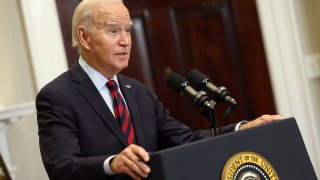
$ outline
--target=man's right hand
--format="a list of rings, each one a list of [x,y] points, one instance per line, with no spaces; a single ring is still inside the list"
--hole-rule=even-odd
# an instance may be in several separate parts
[[[111,161],[110,166],[111,170],[116,174],[118,174],[123,173],[128,175],[134,179],[138,179],[145,178],[147,177],[151,170],[149,166],[146,164],[149,160],[150,159],[149,155],[142,147],[132,144],[122,151],[121,153],[114,157],[115,158]]]

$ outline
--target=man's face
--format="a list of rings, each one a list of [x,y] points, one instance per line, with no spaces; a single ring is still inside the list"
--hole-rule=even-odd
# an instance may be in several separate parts
[[[132,26],[132,22],[128,11],[126,7],[122,4],[114,4],[110,3],[108,4],[100,4],[97,8],[98,10],[93,14],[93,18],[95,29],[94,31],[88,34],[87,43],[86,54],[84,54],[85,58],[90,65],[109,78],[118,73],[122,70],[128,66],[129,59],[130,55],[131,45],[131,38],[130,31]]]

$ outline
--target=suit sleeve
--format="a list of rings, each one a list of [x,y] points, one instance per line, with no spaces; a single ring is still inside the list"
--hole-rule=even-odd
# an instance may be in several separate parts
[[[37,95],[36,102],[38,126],[39,142],[42,159],[49,177],[51,179],[108,179],[108,177],[103,170],[103,161],[109,156],[87,157],[83,157],[79,146],[78,131],[76,127],[76,120],[74,117],[73,112],[63,96],[56,91],[46,89],[48,90],[43,90]]]

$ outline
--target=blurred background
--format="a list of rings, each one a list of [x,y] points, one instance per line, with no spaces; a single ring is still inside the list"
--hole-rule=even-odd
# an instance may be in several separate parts
[[[279,114],[285,117],[295,117],[298,124],[316,173],[320,177],[320,105],[320,36],[316,34],[320,31],[320,0],[170,0],[126,0],[125,4],[129,10],[134,24],[132,34],[133,44],[129,68],[122,72],[139,80],[144,83],[155,93],[170,111],[172,115],[194,129],[208,129],[208,122],[187,98],[180,96],[165,84],[166,76],[172,72],[177,72],[185,77],[190,70],[195,68],[208,75],[216,86],[226,86],[231,94],[238,101],[238,107],[225,124],[256,118],[262,114]],[[81,0],[0,0],[0,151],[12,176],[18,180],[39,180],[48,179],[41,160],[38,142],[36,114],[34,103],[37,92],[47,83],[77,62],[78,54],[71,46],[71,20],[74,8]],[[227,107],[223,105],[217,105],[218,121]]]

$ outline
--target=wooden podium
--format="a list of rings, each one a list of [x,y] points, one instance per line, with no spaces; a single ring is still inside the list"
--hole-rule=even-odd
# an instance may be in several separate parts
[[[153,153],[150,160],[151,172],[148,178],[150,180],[195,180],[242,179],[258,178],[263,179],[300,180],[304,179],[313,180],[317,179],[305,146],[296,122],[294,118],[289,118],[266,125],[260,126],[215,137],[176,147]]]

